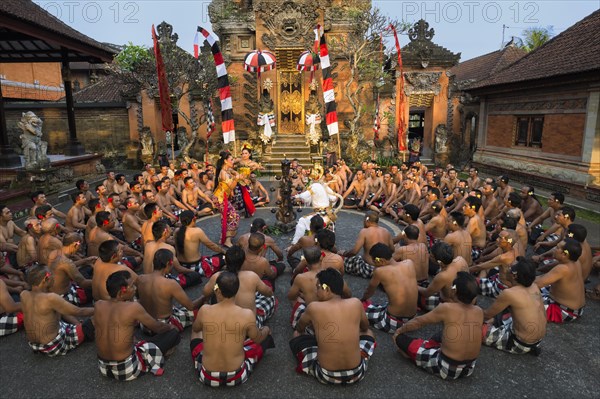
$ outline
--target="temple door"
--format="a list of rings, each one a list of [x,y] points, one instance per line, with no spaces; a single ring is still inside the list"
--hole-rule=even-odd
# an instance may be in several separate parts
[[[278,109],[279,123],[279,133],[284,134],[304,134],[304,109],[302,75],[297,71],[280,71],[278,80],[279,84],[279,105]]]
[[[300,54],[301,50],[297,49],[281,49],[277,51],[278,67],[278,102],[277,106],[278,118],[278,132],[281,134],[304,134],[304,93],[303,76],[300,72],[296,70],[296,62]]]

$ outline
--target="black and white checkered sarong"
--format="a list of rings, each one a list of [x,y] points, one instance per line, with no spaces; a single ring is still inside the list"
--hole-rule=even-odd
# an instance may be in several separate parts
[[[136,379],[140,374],[150,372],[155,375],[162,375],[165,359],[160,349],[155,344],[144,341],[140,341],[135,346],[132,355],[121,361],[108,361],[98,358],[98,363],[101,374],[121,381],[130,381]]]
[[[243,347],[245,359],[241,365],[237,370],[226,372],[210,371],[206,370],[202,364],[203,350],[203,341],[200,339],[196,339],[191,342],[192,357],[194,361],[194,366],[199,380],[208,386],[215,387],[226,386],[230,387],[240,385],[246,382],[255,365],[259,362],[263,355],[263,350],[260,345],[249,339],[246,340]]]
[[[481,291],[481,295],[493,298],[496,298],[502,291],[508,287],[503,284],[499,279],[499,275],[497,274],[489,278],[480,278],[479,284]]]
[[[411,319],[411,317],[401,317],[399,318],[388,313],[388,302],[380,305],[369,304],[365,311],[370,324],[374,327],[384,332],[393,333],[405,323]]]
[[[82,343],[84,339],[84,336],[81,325],[75,325],[69,324],[61,320],[59,323],[59,328],[57,336],[52,340],[46,344],[42,344],[29,342],[28,343],[35,353],[42,353],[48,356],[53,357],[59,355],[65,355],[70,351],[74,349]]]
[[[516,336],[513,330],[513,320],[511,316],[509,319],[503,320],[503,324],[499,326],[490,326],[484,336],[483,343],[487,346],[493,347],[497,349],[515,354],[526,354],[539,346],[542,341],[532,344],[527,344],[519,340]]]
[[[583,311],[584,307],[577,309],[572,309],[555,301],[550,295],[550,291],[547,287],[543,287],[541,291],[542,298],[546,312],[546,317],[548,321],[556,323],[565,323],[574,321],[578,319],[583,315]]]
[[[256,307],[256,323],[259,328],[263,327],[265,323],[269,318],[273,316],[277,306],[277,300],[275,296],[268,297],[263,295],[259,293],[256,293],[255,301]]]
[[[373,337],[365,335],[360,337],[359,345],[361,353],[361,361],[355,368],[346,370],[330,371],[321,367],[318,361],[317,356],[318,350],[316,337],[303,335],[293,339],[290,343],[293,351],[295,346],[293,341],[304,341],[301,346],[305,346],[299,352],[294,353],[298,360],[297,371],[303,373],[315,376],[319,382],[326,384],[347,385],[357,383],[363,379],[367,370],[368,362],[374,351],[376,345]]]
[[[16,332],[23,327],[23,315],[21,311],[17,313],[4,313],[0,314],[0,336],[4,336],[12,334]]]
[[[366,262],[361,256],[357,255],[356,256],[350,257],[344,259],[344,265],[345,273],[365,278],[371,278],[373,273],[374,267]]]
[[[472,374],[476,363],[476,359],[462,362],[455,361],[447,357],[443,354],[439,343],[433,340],[416,339],[409,346],[409,356],[414,359],[415,364],[419,367],[443,379],[457,379],[461,377],[466,377]]]

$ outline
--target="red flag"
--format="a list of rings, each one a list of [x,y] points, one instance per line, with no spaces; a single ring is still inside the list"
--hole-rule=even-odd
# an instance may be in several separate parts
[[[154,25],[152,25],[152,35],[154,47],[154,51],[156,60],[156,65],[158,80],[159,91],[162,122],[162,127],[163,131],[173,131],[172,108],[169,92],[168,83],[165,69]]]
[[[398,62],[399,70],[399,86],[400,96],[398,100],[399,106],[398,136],[398,151],[407,151],[406,142],[406,136],[404,118],[404,100],[405,102],[404,93],[404,82],[402,61],[401,54],[401,49],[399,41],[395,27],[390,23],[390,28],[393,32],[395,40],[395,44],[397,51]]]

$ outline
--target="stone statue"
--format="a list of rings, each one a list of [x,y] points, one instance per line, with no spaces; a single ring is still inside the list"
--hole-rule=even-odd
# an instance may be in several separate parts
[[[314,145],[318,144],[321,139],[321,119],[322,121],[321,113],[322,105],[318,99],[316,89],[313,88],[311,83],[311,91],[308,100],[305,105],[305,127],[306,143],[309,144]]]
[[[17,125],[23,132],[20,136],[25,162],[25,169],[37,169],[49,166],[49,161],[47,157],[47,142],[41,140],[42,136],[42,120],[29,110],[28,112],[22,114],[21,120]]]
[[[189,142],[187,136],[187,129],[184,127],[178,127],[177,132],[177,138],[179,147],[183,152],[183,149],[187,146]]]
[[[271,140],[274,133],[275,122],[274,103],[269,94],[269,90],[264,89],[261,97],[259,101],[259,112],[257,118],[257,124],[259,127],[259,138],[264,144],[268,144]]]
[[[144,164],[153,163],[155,156],[155,143],[150,129],[148,126],[144,126],[140,134],[141,152],[141,159]]]
[[[440,124],[436,127],[435,134],[435,153],[448,153],[448,148],[446,144],[448,139],[448,131],[445,124]]]

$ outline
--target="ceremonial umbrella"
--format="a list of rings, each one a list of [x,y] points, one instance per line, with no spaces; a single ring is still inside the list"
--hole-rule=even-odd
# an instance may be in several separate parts
[[[320,64],[320,58],[318,54],[309,50],[306,50],[300,54],[297,64],[297,69],[300,71],[310,71],[312,72],[318,69]]]
[[[274,69],[276,64],[276,60],[275,55],[268,51],[254,50],[247,54],[244,58],[244,67],[246,71],[253,72],[257,72],[259,78],[260,80],[260,73]]]

